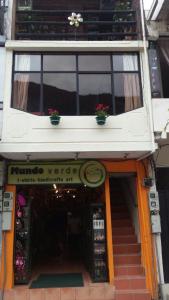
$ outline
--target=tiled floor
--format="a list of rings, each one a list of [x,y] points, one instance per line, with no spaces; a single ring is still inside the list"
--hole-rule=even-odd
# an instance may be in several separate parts
[[[60,264],[48,261],[45,265],[37,267],[34,270],[32,276],[32,280],[36,278],[39,274],[44,273],[70,273],[68,272],[82,273],[84,281],[84,287],[70,288],[57,288],[35,289],[29,289],[29,285],[21,285],[15,286],[15,288],[11,290],[5,291],[5,296],[4,300],[114,300],[114,287],[107,283],[94,283],[91,281],[89,273],[87,272],[82,263],[68,262],[60,263]]]

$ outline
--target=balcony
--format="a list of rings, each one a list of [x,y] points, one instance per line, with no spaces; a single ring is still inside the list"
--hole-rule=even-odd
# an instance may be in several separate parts
[[[101,40],[99,41],[107,40],[111,41],[118,40],[136,40],[141,39],[140,19],[139,14],[140,14],[139,1],[123,1],[101,0],[103,1],[94,0],[88,3],[83,0],[78,1],[76,0],[70,2],[66,1],[57,1],[57,3],[52,3],[55,1],[49,1],[47,5],[43,0],[41,2],[37,1],[24,0],[25,6],[18,1],[16,12],[16,22],[15,39],[20,40],[89,40]],[[68,17],[73,13],[71,12],[80,13],[83,19],[83,21],[78,28],[69,24]]]
[[[5,9],[6,5],[5,7],[6,3],[5,2],[7,1],[3,0],[0,0],[0,34],[1,36],[4,35],[4,19]]]

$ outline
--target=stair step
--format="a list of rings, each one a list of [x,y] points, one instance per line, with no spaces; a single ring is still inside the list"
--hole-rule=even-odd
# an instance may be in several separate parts
[[[136,235],[125,235],[119,236],[121,235],[117,236],[116,235],[114,236],[113,237],[113,242],[114,246],[116,244],[130,244],[137,243],[137,239]]]
[[[118,220],[116,219],[121,220],[128,218],[130,218],[129,213],[127,211],[123,212],[113,212],[112,210],[112,220]]]
[[[130,265],[141,264],[141,256],[138,254],[130,254],[132,255],[126,254],[115,254],[114,257],[114,262],[115,266],[118,265],[124,265],[128,264]]]
[[[126,277],[116,277],[114,281],[115,288],[121,290],[129,290],[146,289],[146,284],[145,277],[141,276],[130,276]]]
[[[130,226],[131,227],[118,227],[112,228],[112,234],[118,236],[116,235],[120,236],[119,235],[121,236],[126,235],[130,235],[135,234],[134,228]]]
[[[141,248],[140,244],[117,244],[113,246],[113,253],[116,254],[125,254],[130,253],[128,254],[134,253],[132,254],[136,253],[140,253]]]
[[[115,294],[115,300],[151,300],[151,297],[147,290],[131,290],[133,291],[127,290],[129,291],[116,291]]]
[[[112,220],[112,226],[113,228],[117,227],[132,226],[132,223],[130,219],[129,218],[127,219],[120,220],[122,219],[118,220],[119,219],[115,220]]]
[[[123,205],[116,205],[111,207],[111,211],[114,212],[128,212],[128,207],[127,206],[122,204]]]
[[[144,268],[139,264],[137,265],[121,265],[115,266],[115,276],[121,276],[136,275],[136,276],[139,275],[144,275]]]

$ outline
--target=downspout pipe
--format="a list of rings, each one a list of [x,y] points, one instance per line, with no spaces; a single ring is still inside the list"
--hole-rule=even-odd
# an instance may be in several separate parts
[[[146,24],[145,25],[144,11],[144,7],[143,0],[140,0],[141,18],[141,22],[143,38],[143,45],[145,61],[145,66],[146,70],[145,70],[147,94],[148,94],[148,98],[146,102],[147,110],[149,117],[149,121],[151,134],[152,146],[152,154],[154,153],[156,149],[156,145],[154,141],[154,127],[153,118],[152,99],[151,94],[150,77],[149,64],[147,47],[146,32],[145,28]],[[157,264],[159,280],[159,290],[163,300],[162,284],[163,285],[164,283],[164,274],[162,260],[161,241],[161,234],[154,234],[155,245],[156,247]]]
[[[147,47],[147,43],[145,26],[146,26],[145,22],[144,13],[144,9],[143,0],[140,0],[141,19],[141,23],[143,39],[143,46],[145,62],[145,70],[144,75],[145,73],[145,78],[147,93],[147,98],[145,102],[148,114],[148,118],[149,122],[151,135],[152,148],[152,152],[153,154],[156,150],[156,146],[154,140],[154,129],[153,118],[152,99],[151,94],[150,77],[149,64]]]

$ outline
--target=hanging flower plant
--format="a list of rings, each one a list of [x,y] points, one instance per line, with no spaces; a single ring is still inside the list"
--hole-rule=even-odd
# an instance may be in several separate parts
[[[48,110],[50,116],[50,120],[52,125],[58,125],[60,122],[60,118],[61,118],[58,111],[59,110],[49,109]]]
[[[69,24],[72,26],[79,27],[80,23],[84,22],[83,21],[83,18],[82,18],[80,13],[76,14],[77,13],[72,12],[71,16],[68,17],[69,22],[70,20]]]
[[[109,106],[105,106],[104,104],[98,104],[96,107],[96,113],[95,111],[96,117],[96,121],[98,125],[104,125],[106,121],[106,118],[109,116],[108,113]]]

